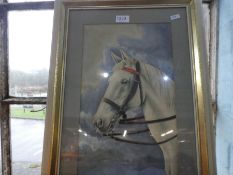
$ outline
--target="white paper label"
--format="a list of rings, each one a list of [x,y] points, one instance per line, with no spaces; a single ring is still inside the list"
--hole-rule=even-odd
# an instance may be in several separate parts
[[[181,18],[180,14],[177,14],[170,16],[170,20],[176,20]]]
[[[127,15],[119,15],[121,16],[116,16],[116,23],[129,23],[130,19],[131,18]]]

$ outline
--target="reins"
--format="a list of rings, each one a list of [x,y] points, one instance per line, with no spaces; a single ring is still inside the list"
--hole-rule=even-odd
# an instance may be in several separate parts
[[[153,141],[155,142],[146,142],[140,141],[140,142],[138,141],[125,139],[113,136],[110,136],[111,138],[117,141],[119,141],[133,144],[148,145],[158,145],[166,143],[176,138],[177,136],[177,134],[176,134],[171,137],[165,140],[159,142]]]
[[[165,118],[158,119],[145,121],[133,121],[136,120],[144,118],[144,116],[135,118],[123,119],[122,119],[118,122],[121,124],[149,124],[158,123],[171,120],[176,118],[176,115],[175,115]]]

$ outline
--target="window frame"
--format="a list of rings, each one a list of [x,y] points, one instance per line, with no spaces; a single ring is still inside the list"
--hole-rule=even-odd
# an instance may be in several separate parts
[[[8,62],[9,58],[8,49],[8,11],[16,11],[39,10],[54,10],[54,1],[30,2],[25,2],[9,3],[5,0],[0,0],[0,113],[1,135],[1,141],[2,163],[2,175],[8,175],[12,174],[12,165],[11,142],[11,136],[10,131],[11,133],[10,118],[10,108],[9,110],[11,104],[46,104],[47,97],[17,97],[9,95],[9,67]]]

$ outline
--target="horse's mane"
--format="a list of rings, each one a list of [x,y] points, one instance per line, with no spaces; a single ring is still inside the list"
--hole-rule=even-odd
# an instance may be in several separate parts
[[[170,107],[174,105],[174,95],[175,91],[174,90],[175,86],[174,85],[174,81],[170,78],[163,72],[158,68],[155,67],[151,65],[140,61],[141,68],[147,81],[151,86],[151,90],[155,93],[155,92],[161,96],[166,102],[167,106],[169,106]],[[166,77],[166,80],[163,78]]]

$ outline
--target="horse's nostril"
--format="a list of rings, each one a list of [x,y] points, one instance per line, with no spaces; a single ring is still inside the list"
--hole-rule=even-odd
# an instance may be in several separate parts
[[[102,119],[98,119],[96,123],[96,126],[100,128],[103,127],[103,120]]]

